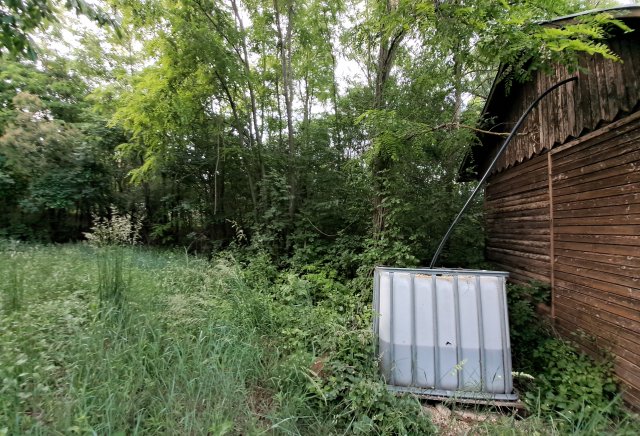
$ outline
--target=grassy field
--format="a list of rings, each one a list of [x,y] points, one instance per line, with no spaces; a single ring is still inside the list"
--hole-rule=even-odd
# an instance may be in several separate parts
[[[366,353],[370,337],[352,323],[355,301],[350,295],[334,293],[323,302],[312,304],[319,287],[292,275],[275,284],[268,276],[273,267],[258,260],[253,267],[242,269],[232,260],[207,261],[182,254],[123,248],[95,249],[86,245],[28,246],[5,243],[0,253],[1,290],[0,358],[0,434],[44,433],[153,434],[180,434],[341,433],[356,428],[394,431],[389,425],[420,429],[429,427],[416,401],[402,402],[387,398],[393,419],[386,423],[355,420],[355,407],[360,411],[365,404],[354,404],[344,395],[349,383],[340,375],[331,383],[317,376],[324,361],[319,358],[335,351],[336,343],[361,340],[360,353]],[[365,396],[371,391],[382,396],[379,382],[362,376],[361,383]],[[363,358],[353,348],[354,359]],[[337,358],[333,364],[348,366]],[[369,398],[370,403],[385,398]]]
[[[135,248],[94,248],[87,245],[42,246],[1,242],[0,251],[0,434],[211,434],[424,434],[436,431],[421,404],[411,397],[396,398],[387,392],[377,375],[369,329],[370,314],[361,294],[325,272],[310,270],[301,275],[277,271],[264,256],[242,265],[229,256],[211,262],[176,252],[158,252]],[[592,421],[567,428],[555,424],[563,419],[535,416],[517,424],[511,416],[477,426],[473,432],[507,434],[597,432],[609,424]],[[615,431],[633,435],[635,422],[625,420]]]

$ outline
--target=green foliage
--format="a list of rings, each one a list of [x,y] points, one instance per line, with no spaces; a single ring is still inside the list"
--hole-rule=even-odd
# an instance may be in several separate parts
[[[19,238],[64,241],[81,239],[90,226],[92,213],[104,218],[112,204],[124,213],[146,217],[140,231],[143,242],[180,247],[210,255],[231,244],[251,247],[251,253],[267,252],[280,268],[312,265],[334,269],[342,277],[352,278],[379,263],[411,266],[428,263],[442,234],[473,186],[456,181],[460,162],[475,138],[472,131],[499,61],[509,63],[524,75],[551,62],[570,62],[580,53],[612,55],[601,45],[609,30],[628,30],[610,15],[590,15],[563,27],[541,27],[538,21],[586,8],[586,2],[535,0],[511,3],[482,0],[440,3],[407,1],[346,2],[317,0],[265,2],[235,0],[224,3],[201,0],[188,3],[113,1],[114,13],[126,31],[119,40],[109,32],[72,30],[81,44],[63,55],[44,51],[38,64],[3,57],[0,78],[0,192],[0,234]],[[442,256],[442,263],[451,266],[481,266],[484,234],[479,206],[464,218]],[[339,61],[346,56],[363,67],[363,80],[343,80]],[[60,26],[41,36],[43,41],[55,40],[64,30]],[[42,2],[42,20],[55,15],[50,2]],[[81,3],[71,2],[67,6],[93,16]]]
[[[510,66],[504,71],[501,79],[523,81],[529,80],[537,69],[547,70],[553,65],[559,63],[567,65],[570,71],[578,68],[578,60],[581,55],[591,55],[598,54],[610,59],[616,60],[620,58],[603,42],[613,29],[624,31],[631,31],[626,25],[609,13],[591,14],[579,17],[575,20],[554,25],[541,26],[540,20],[547,20],[583,9],[589,5],[576,5],[569,2],[550,2],[546,0],[537,0],[528,2],[520,2],[508,5],[504,9],[493,7],[488,8],[495,24],[491,26],[481,23],[477,24],[485,30],[484,37],[479,42],[479,50],[485,56],[492,52],[503,63]]]
[[[551,335],[550,328],[540,318],[535,307],[541,302],[546,302],[546,295],[550,294],[548,287],[534,284],[530,286],[524,285],[509,285],[507,293],[507,299],[509,310],[510,338],[511,342],[513,366],[518,370],[530,373],[539,370],[532,358],[532,352],[542,345]]]
[[[483,422],[472,430],[478,434],[494,435],[493,434],[520,436],[535,435],[597,435],[601,434],[636,435],[640,424],[639,418],[631,413],[626,413],[624,417],[612,417],[612,411],[616,406],[615,401],[597,410],[593,410],[592,413],[581,415],[568,420],[559,415],[551,416],[539,411],[533,410],[531,415],[524,419],[517,416],[505,417],[507,416],[498,417],[492,422]]]
[[[540,369],[536,384],[537,392],[528,392],[526,399],[530,404],[535,404],[544,412],[557,412],[568,421],[574,421],[578,418],[583,419],[588,418],[591,413],[601,413],[613,400],[617,391],[616,383],[613,374],[613,368],[611,363],[598,364],[584,354],[580,353],[568,343],[558,339],[545,339],[542,344],[535,349],[532,355],[535,366]]]
[[[0,113],[0,199],[6,205],[0,212],[0,226],[8,236],[62,241],[79,238],[80,231],[87,229],[92,208],[106,207],[112,194],[109,160],[105,154],[111,151],[107,139],[95,131],[100,129],[100,120],[88,113],[88,107],[81,101],[86,88],[80,79],[69,74],[67,64],[62,61],[44,62],[45,71],[41,71],[33,64],[16,62],[3,58],[0,91],[3,108]]]
[[[121,253],[124,286],[119,289],[120,303],[110,299],[101,302],[100,291],[104,278],[99,261],[106,252],[86,245],[38,246],[3,242],[0,246],[0,273],[5,278],[12,269],[20,268],[21,305],[8,309],[4,292],[12,292],[3,281],[0,308],[0,429],[9,434],[31,432],[47,433],[102,432],[250,434],[262,432],[290,433],[431,434],[435,430],[415,397],[391,395],[380,378],[370,329],[371,313],[357,281],[341,281],[334,270],[311,265],[302,272],[278,271],[267,254],[246,256],[240,264],[229,251],[211,262],[179,252],[159,252],[123,247]],[[632,434],[638,423],[629,415],[622,415],[613,395],[609,366],[596,365],[561,341],[546,338],[531,357],[537,367],[535,387],[526,397],[534,417],[515,423],[507,417],[494,424],[484,424],[486,433],[531,434],[602,433]]]
[[[0,294],[2,298],[2,305],[7,314],[17,311],[21,308],[24,298],[24,267],[14,247],[9,247],[9,254],[3,273],[5,279],[3,284],[0,288]]]
[[[136,220],[129,214],[120,213],[115,207],[110,207],[110,217],[106,218],[100,217],[94,214],[92,217],[93,222],[90,231],[83,233],[89,244],[99,247],[112,246],[135,245],[139,243],[142,224],[142,220],[139,216]]]
[[[120,39],[103,32],[74,31],[81,44],[60,55],[43,50],[38,63],[0,57],[0,236],[51,241],[89,239],[93,242],[137,242],[185,248],[178,254],[153,254],[128,248],[77,248],[93,261],[71,256],[90,271],[60,283],[59,313],[37,289],[24,262],[39,252],[27,250],[7,263],[1,310],[14,320],[24,311],[29,324],[39,309],[45,316],[76,323],[51,341],[61,349],[43,352],[43,367],[54,366],[51,375],[33,367],[27,382],[20,378],[23,355],[21,332],[11,330],[11,401],[0,403],[18,430],[49,425],[39,412],[62,416],[52,432],[116,432],[134,424],[148,433],[300,432],[423,433],[432,430],[414,398],[391,396],[379,379],[369,332],[370,275],[375,265],[412,266],[428,264],[438,242],[475,185],[458,181],[459,165],[476,136],[472,133],[499,62],[510,64],[505,77],[525,80],[532,72],[558,62],[573,66],[581,54],[617,57],[603,43],[608,33],[630,30],[609,14],[589,15],[562,26],[540,26],[540,21],[587,8],[589,2],[538,0],[512,2],[483,0],[459,2],[318,0],[149,2],[135,0],[110,2],[126,31]],[[541,375],[547,332],[536,317],[537,292],[513,287],[510,296],[514,361],[519,369]],[[51,2],[0,2],[3,45],[13,53],[28,54],[25,36],[56,15]],[[475,204],[456,229],[440,260],[446,266],[483,267],[484,232],[480,201]],[[595,381],[588,392],[554,393],[543,411],[574,410],[573,394],[603,406]],[[212,394],[238,390],[238,398],[225,404],[196,389],[200,376],[223,387],[205,386]],[[344,56],[362,66],[362,77],[350,81],[340,77]],[[88,350],[96,362],[76,363],[80,350]],[[96,18],[80,1],[65,5]],[[188,256],[195,251],[217,260],[213,263]],[[589,378],[580,362],[574,364],[577,376]],[[35,386],[30,404],[19,397]],[[57,263],[33,275],[48,277]],[[176,417],[163,418],[161,410],[176,410]],[[142,217],[134,227],[122,217]],[[183,356],[208,363],[201,369]],[[130,382],[126,387],[114,386],[118,378]],[[46,343],[45,330],[33,334]],[[531,350],[539,350],[540,361],[531,357]]]
[[[113,307],[118,308],[124,304],[124,296],[130,281],[125,278],[125,255],[122,249],[118,247],[108,247],[102,249],[98,256],[98,296],[101,304],[106,305],[107,308]]]
[[[610,13],[601,13],[597,14],[586,15],[578,19],[576,24],[569,24],[561,28],[547,27],[541,28],[539,35],[549,51],[573,55],[576,53],[585,52],[590,55],[599,54],[608,59],[616,60],[620,60],[619,56],[611,50],[609,46],[601,41],[605,39],[609,34],[608,29],[614,29],[629,32],[633,30],[621,21],[613,18],[615,17]]]
[[[370,328],[371,317],[361,293],[355,290],[352,284],[341,284],[335,271],[317,266],[308,266],[302,275],[287,272],[280,274],[266,273],[274,278],[274,285],[269,292],[272,303],[259,309],[260,313],[269,313],[268,320],[262,319],[255,325],[268,326],[290,356],[286,361],[303,361],[311,370],[304,368],[306,375],[300,379],[305,385],[313,405],[323,415],[331,418],[332,424],[345,431],[358,433],[393,434],[414,433],[429,434],[434,431],[419,404],[414,398],[406,397],[399,398],[388,391],[380,377],[374,355],[373,337]],[[263,254],[250,263],[247,269],[247,280],[251,283],[256,280],[255,289],[263,289],[269,285],[264,282],[264,271],[270,271]]]
[[[580,433],[585,431],[593,433],[605,432],[613,426],[619,426],[622,433],[636,425],[633,421],[619,420],[622,415],[621,404],[613,371],[613,366],[610,356],[602,356],[598,362],[581,352],[571,343],[554,337],[550,326],[538,315],[536,308],[539,303],[549,303],[550,291],[547,285],[533,283],[529,286],[519,285],[510,285],[507,292],[508,300],[513,365],[514,369],[533,376],[533,381],[523,377],[516,377],[516,384],[520,384],[521,395],[530,411],[543,419],[549,419],[560,433],[573,432]]]
[[[377,362],[373,359],[374,353],[373,338],[369,329],[342,332],[335,340],[334,347],[326,356],[327,362],[323,369],[323,381],[317,388],[321,398],[341,427],[346,427],[347,431],[359,434],[434,434],[434,429],[418,402],[410,396],[398,397],[388,391],[379,378]]]
[[[0,2],[0,27],[1,31],[0,44],[0,55],[7,54],[23,56],[33,59],[36,57],[36,49],[30,37],[30,33],[39,28],[46,26],[48,22],[56,20],[58,5],[50,0],[29,0],[25,1],[4,0]],[[116,21],[101,10],[84,0],[65,0],[64,5],[66,9],[75,11],[78,15],[82,14],[102,25],[109,24],[119,33]]]
[[[28,432],[93,432],[206,433],[224,427],[235,433],[253,432],[262,425],[251,411],[252,389],[260,378],[268,381],[270,376],[262,372],[264,351],[257,336],[235,324],[236,319],[225,297],[212,301],[210,296],[222,291],[212,269],[202,274],[204,263],[193,258],[191,267],[179,256],[136,253],[132,258],[130,285],[121,291],[127,295],[117,312],[100,310],[95,285],[100,282],[94,251],[82,247],[46,248],[27,246],[20,253],[22,262],[29,262],[30,274],[24,284],[28,300],[19,311],[0,317],[0,380],[0,428],[12,434]],[[213,312],[209,309],[216,306],[220,309]],[[0,253],[4,260],[8,252]]]
[[[4,244],[0,251],[0,273],[4,274],[9,256],[30,272],[23,280],[24,298],[21,306],[6,312],[5,299],[1,299],[0,339],[0,428],[12,434],[28,432],[81,432],[204,433],[217,431],[242,434],[269,431],[299,434],[317,430],[323,433],[352,432],[384,434],[433,432],[427,418],[415,398],[398,398],[388,392],[379,377],[373,353],[373,339],[369,330],[370,314],[351,287],[337,281],[333,271],[310,268],[306,274],[278,273],[264,254],[248,260],[245,268],[228,256],[212,262],[178,253],[158,253],[122,247],[117,254],[85,245],[47,247]],[[112,279],[121,278],[117,294],[103,295],[114,290]],[[121,262],[117,272],[112,262]],[[111,262],[105,270],[101,261]]]

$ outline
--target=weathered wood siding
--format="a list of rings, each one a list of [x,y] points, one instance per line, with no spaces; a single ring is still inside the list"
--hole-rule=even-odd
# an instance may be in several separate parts
[[[572,82],[556,90],[539,103],[525,121],[518,136],[513,140],[504,154],[499,160],[495,170],[499,171],[522,162],[551,148],[556,144],[562,144],[635,111],[640,100],[640,30],[627,34],[623,34],[607,42],[612,50],[620,56],[623,62],[616,62],[599,56],[583,56],[580,60],[581,71],[570,73],[564,66],[558,66],[548,73],[537,72],[532,81],[525,84],[514,83],[507,96],[504,84],[497,86],[483,115],[490,121],[491,130],[502,132],[509,131],[530,103],[550,86],[565,78],[577,76],[578,82]],[[480,169],[486,168],[490,155],[473,152]],[[502,139],[487,137],[482,142],[492,150]]]
[[[596,355],[606,348],[615,356],[615,370],[626,391],[623,398],[636,409],[640,411],[640,7],[629,7],[618,16],[635,31],[614,34],[606,41],[623,62],[614,62],[599,56],[584,56],[580,59],[581,71],[571,72],[561,65],[546,73],[539,72],[527,83],[512,83],[508,94],[506,82],[496,81],[483,112],[485,120],[484,129],[496,132],[507,132],[533,100],[550,86],[566,78],[577,76],[578,80],[550,93],[529,116],[501,158],[485,189],[487,232],[487,258],[499,268],[509,271],[514,282],[541,281],[552,285],[552,316],[559,331],[568,338],[579,342],[584,350]],[[483,175],[504,137],[484,134],[462,167],[474,169]],[[571,21],[571,17],[544,24],[553,27],[561,27]]]
[[[551,158],[553,223],[553,267],[554,311],[557,328],[566,335],[579,330],[587,333],[587,337],[571,336],[587,350],[595,353],[599,349],[609,349],[615,357],[615,371],[627,387],[626,400],[640,408],[640,112],[621,122],[558,149],[552,150]]]
[[[511,272],[512,278],[519,283],[534,280],[553,284],[553,312],[558,330],[569,338],[580,342],[586,351],[597,354],[598,350],[608,349],[615,357],[615,371],[626,387],[625,400],[640,410],[640,111],[627,117],[492,176],[485,190],[487,229],[487,258],[501,268]],[[584,336],[572,335],[576,332],[584,332]]]
[[[500,268],[510,272],[512,281],[527,283],[533,280],[549,283],[550,263],[549,250],[550,248],[549,205],[547,158],[545,155],[536,157],[505,172],[492,176],[485,189],[485,215],[488,237],[486,247],[487,258]]]

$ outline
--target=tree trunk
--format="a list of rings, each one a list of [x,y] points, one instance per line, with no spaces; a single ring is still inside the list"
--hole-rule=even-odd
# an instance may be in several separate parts
[[[245,131],[237,109],[237,105],[224,78],[216,71],[215,74],[219,81],[226,95],[230,105],[235,123],[235,127],[238,134],[241,149],[245,149]],[[252,174],[251,167],[245,164],[244,160],[242,160],[247,176],[253,208],[254,217],[257,223],[259,219],[259,205],[258,196],[255,179]],[[249,148],[251,149],[252,140],[249,137]]]
[[[336,143],[335,145],[338,150],[342,151],[342,147],[340,119],[338,107],[338,92],[336,74],[336,59],[332,49],[331,51],[332,67],[332,76],[333,80],[332,87],[332,99],[334,114],[334,119],[335,139]]]
[[[210,227],[210,237],[213,239],[224,239],[225,222],[220,217],[224,218],[224,179],[225,173],[224,160],[224,156],[221,156],[221,150],[224,146],[224,133],[220,121],[218,128],[218,135],[216,147],[216,160],[213,175],[213,179],[208,181],[214,185],[210,188],[212,196],[213,206]]]
[[[397,50],[406,33],[403,27],[399,26],[400,27],[389,35],[387,29],[380,28],[380,42],[376,67],[376,74],[374,100],[374,110],[381,110],[386,107],[385,94],[385,89],[393,64]],[[372,167],[372,173],[374,193],[373,206],[373,235],[375,239],[380,238],[385,228],[385,220],[386,212],[384,208],[384,201],[386,188],[385,183],[386,176],[391,167],[391,160],[384,150],[379,150],[377,154],[373,156]],[[390,0],[386,0],[385,7],[387,14],[391,13],[397,4]]]
[[[280,98],[280,85],[279,87],[280,78],[276,77],[275,85],[276,89],[277,106],[278,120],[278,144],[281,151],[284,147],[284,143],[282,131],[283,131],[283,117]]]
[[[333,48],[329,19],[326,10],[323,15],[324,18],[326,37],[329,43],[329,52],[331,57],[332,67],[332,83],[331,87],[332,97],[332,102],[334,114],[334,130],[335,128],[334,136],[335,146],[338,150],[342,151],[340,123],[340,119],[338,107],[338,90],[336,73],[337,65],[336,57]]]
[[[249,94],[251,113],[251,121],[249,124],[250,135],[255,136],[255,142],[256,144],[255,151],[258,167],[261,177],[265,177],[265,169],[262,154],[262,141],[261,128],[258,122],[258,112],[255,93],[252,79],[247,46],[247,42],[244,25],[237,4],[236,0],[231,0],[232,7],[241,35],[240,42],[243,55],[241,58],[245,72],[247,86]]]
[[[455,52],[453,53],[453,57],[454,65],[453,63],[454,87],[454,95],[455,105],[454,110],[453,121],[456,127],[459,128],[461,120],[462,108],[463,103],[462,98],[462,63],[460,59],[459,53],[461,49],[459,42],[456,46]]]
[[[304,94],[303,111],[303,120],[304,136],[305,142],[307,145],[310,141],[310,114],[312,102],[311,89],[309,82],[309,74],[306,70],[304,80],[304,89],[303,96]]]
[[[274,0],[274,9],[277,28],[279,53],[282,69],[283,93],[287,122],[287,141],[289,160],[289,214],[292,219],[295,213],[297,205],[297,184],[296,151],[295,144],[293,122],[293,79],[291,73],[291,62],[293,15],[293,6],[291,0],[287,1],[286,17],[287,19],[286,34],[283,34],[278,0]]]

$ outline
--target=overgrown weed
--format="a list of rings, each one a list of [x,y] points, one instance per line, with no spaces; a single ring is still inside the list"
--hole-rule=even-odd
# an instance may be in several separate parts
[[[2,307],[5,312],[9,313],[20,310],[23,302],[24,292],[24,274],[23,265],[16,255],[12,255],[7,261],[2,275],[6,278],[0,286],[2,298]]]
[[[373,358],[374,340],[370,328],[369,292],[358,287],[366,281],[344,281],[332,270],[317,263],[298,272],[277,270],[264,253],[238,260],[228,253],[210,261],[176,252],[161,252],[133,247],[118,247],[120,258],[105,258],[106,266],[98,261],[106,252],[84,245],[19,247],[18,266],[30,272],[22,276],[23,305],[0,318],[0,432],[11,434],[35,433],[228,434],[344,434],[428,434],[436,431],[418,400],[410,396],[397,397],[389,392],[380,378],[377,361]],[[628,416],[612,414],[599,405],[589,413],[566,419],[560,411],[543,408],[542,402],[532,402],[531,417],[517,423],[508,419],[478,427],[480,432],[509,434],[617,431],[626,434],[638,423]],[[12,250],[5,244],[0,249],[0,269],[7,271]]]
[[[548,303],[550,295],[549,287],[534,283],[530,286],[516,285],[508,286],[508,299],[514,369],[533,375],[530,379],[516,379],[522,399],[533,417],[525,420],[535,426],[545,422],[548,431],[553,434],[597,434],[606,433],[627,434],[640,432],[640,421],[638,417],[625,410],[614,375],[612,361],[606,355],[597,361],[583,353],[571,342],[557,337],[550,325],[535,311],[538,303]]]

